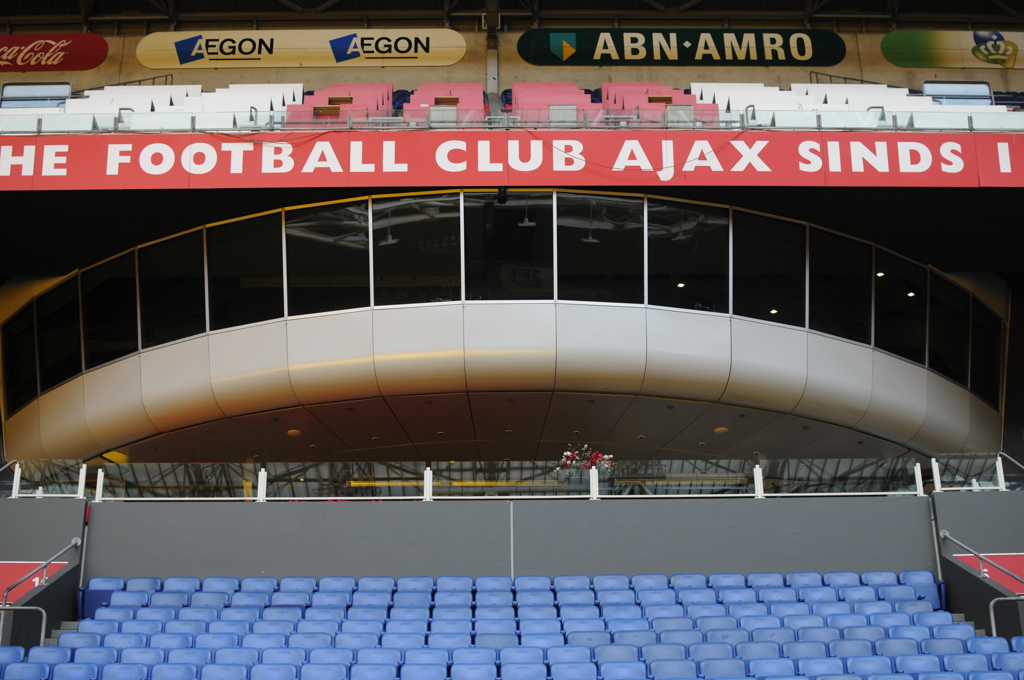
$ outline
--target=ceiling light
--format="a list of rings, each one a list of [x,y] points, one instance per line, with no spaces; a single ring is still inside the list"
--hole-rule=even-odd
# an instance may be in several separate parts
[[[290,437],[300,437],[302,434],[301,430],[295,429],[289,429],[286,434]]]
[[[907,295],[909,297],[915,297],[915,293],[912,291],[910,292],[908,292]]]
[[[882,271],[876,273],[876,276],[880,278],[885,276],[884,272],[880,272]]]
[[[778,310],[774,308],[770,310],[770,314],[774,315],[778,313]]]
[[[712,431],[716,434],[725,434],[729,432],[729,428],[722,426],[718,427],[717,427]]]
[[[684,288],[686,284],[681,282],[677,284],[677,288]]]

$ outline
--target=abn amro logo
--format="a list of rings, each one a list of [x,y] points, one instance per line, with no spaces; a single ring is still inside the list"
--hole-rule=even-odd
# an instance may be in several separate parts
[[[552,33],[549,38],[550,40],[550,49],[553,54],[561,60],[565,61],[571,56],[576,53],[576,33]]]

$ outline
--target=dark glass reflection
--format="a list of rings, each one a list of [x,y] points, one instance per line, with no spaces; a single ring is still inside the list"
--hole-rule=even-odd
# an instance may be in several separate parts
[[[738,315],[801,327],[805,326],[805,226],[744,212],[734,211],[733,274],[734,278],[733,313]]]
[[[338,204],[286,211],[286,230],[288,273],[288,311],[291,316],[370,306],[369,237],[368,202]]]
[[[205,288],[202,231],[197,231],[139,249],[140,296],[142,347],[147,348],[202,333],[206,330]]]
[[[999,317],[976,299],[973,299],[971,325],[972,330],[970,359],[970,389],[995,408],[999,408],[1000,396],[1000,381],[1003,349],[1002,345],[1003,333],[1002,321]]]
[[[499,202],[497,193],[465,194],[464,201],[466,256],[466,296],[468,300],[553,299],[552,193],[509,193],[504,203]]]
[[[652,305],[728,313],[729,249],[728,209],[682,203],[648,200],[648,302]]]
[[[872,245],[820,230],[811,228],[809,236],[809,327],[813,330],[864,343],[870,343],[872,273]]]
[[[876,249],[875,272],[875,313],[874,342],[876,347],[913,361],[923,364],[925,360],[927,271],[922,267],[885,251]]]
[[[83,272],[81,276],[85,365],[87,369],[109,362],[138,350],[138,334],[135,254],[131,252]]]
[[[275,213],[212,227],[206,230],[209,274],[210,318],[211,329],[215,330],[248,324],[283,316],[283,278],[281,213]]]
[[[38,392],[36,369],[36,352],[34,306],[30,304],[6,321],[2,329],[4,384],[6,412],[8,417],[37,396]]]
[[[932,273],[930,279],[929,304],[929,354],[928,364],[930,368],[953,380],[966,386],[968,373],[970,318],[970,294],[942,277]]]
[[[40,390],[45,391],[82,372],[82,364],[78,281],[76,276],[39,297],[36,302],[38,331],[38,347],[40,382]]]
[[[441,194],[434,196],[378,199],[373,201],[374,305],[387,305],[453,301],[461,301],[461,276],[460,207],[458,194]]]
[[[557,194],[558,251],[558,298],[562,300],[575,300],[643,304],[644,273],[643,268],[643,202],[636,197],[590,196],[561,193]]]

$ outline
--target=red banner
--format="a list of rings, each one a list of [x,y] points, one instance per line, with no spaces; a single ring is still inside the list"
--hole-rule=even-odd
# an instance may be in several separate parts
[[[5,561],[0,563],[0,596],[11,585],[42,564],[42,562],[27,562]],[[40,571],[11,591],[8,597],[8,602],[13,603],[30,592],[34,588],[42,584],[43,571]],[[68,562],[52,562],[47,569],[47,578],[52,579]]]
[[[241,134],[133,134],[0,137],[0,190],[137,189],[197,188],[507,186],[801,186],[1024,187],[1024,134],[787,132],[783,131],[543,131],[452,131],[308,132]]]
[[[71,33],[69,34],[40,34],[6,35],[0,36],[0,72],[88,70],[99,66],[107,56],[108,44],[102,36],[90,33]]]
[[[974,569],[981,569],[985,576],[1000,584],[1012,592],[1019,594],[1024,594],[1024,583],[1010,576],[986,563],[982,562],[972,554],[956,554],[955,557]],[[995,553],[983,555],[993,562],[1024,579],[1024,553]]]

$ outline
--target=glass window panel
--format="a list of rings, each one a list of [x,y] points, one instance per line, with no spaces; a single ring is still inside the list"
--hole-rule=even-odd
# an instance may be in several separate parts
[[[34,310],[33,304],[29,304],[6,322],[2,328],[4,383],[6,411],[8,417],[36,397],[38,393],[36,370],[36,352]]]
[[[970,320],[970,294],[946,279],[933,273],[930,278],[929,308],[929,367],[957,382],[966,385],[968,374]]]
[[[139,261],[142,344],[144,349],[205,332],[206,326],[204,266],[202,230],[189,233],[138,250]]]
[[[744,212],[734,211],[733,218],[734,223],[733,268],[734,275],[733,314],[801,327],[805,326],[805,226]]]
[[[283,316],[283,274],[281,224],[281,213],[275,213],[212,227],[206,230],[209,275],[210,323],[212,330],[234,327]]]
[[[40,390],[45,391],[82,372],[82,366],[78,280],[75,276],[37,299],[38,347],[40,382]]]
[[[872,245],[813,228],[810,231],[809,251],[810,284],[809,293],[809,325],[811,329],[862,343],[870,343],[872,272]]]
[[[643,267],[643,199],[635,197],[593,196],[559,193],[557,199],[558,223],[558,299],[567,300],[643,304]]]
[[[131,252],[81,273],[81,278],[85,364],[87,369],[109,362],[138,350],[137,308],[135,254]]]
[[[1000,383],[1001,379],[1003,326],[1000,318],[975,298],[973,300],[971,326],[972,330],[971,343],[970,388],[980,397],[994,407],[999,408]]]
[[[925,268],[885,251],[876,249],[875,270],[875,335],[874,342],[876,347],[913,361],[923,364],[925,357],[926,323],[926,297],[927,273]]]
[[[368,202],[360,202],[328,205],[286,212],[286,234],[288,270],[288,309],[291,316],[370,306],[370,295]]]
[[[648,302],[652,305],[728,313],[728,282],[729,222],[727,209],[674,202],[648,200]]]
[[[410,304],[461,300],[461,275],[460,206],[458,193],[422,197],[382,198],[373,202],[374,301],[376,305]]]
[[[502,300],[553,299],[552,193],[509,192],[505,203],[500,203],[495,193],[466,193],[464,199],[466,258],[466,296],[468,300]]]

